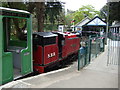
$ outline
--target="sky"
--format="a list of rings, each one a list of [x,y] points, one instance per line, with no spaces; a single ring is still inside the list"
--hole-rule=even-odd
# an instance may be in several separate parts
[[[91,5],[95,7],[95,10],[100,10],[107,2],[107,0],[62,0],[60,1],[65,2],[65,9],[68,10],[66,9],[74,10],[74,11],[79,9],[82,5]]]

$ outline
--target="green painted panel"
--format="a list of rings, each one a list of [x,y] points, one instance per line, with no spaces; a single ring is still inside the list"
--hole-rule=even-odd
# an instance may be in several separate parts
[[[3,17],[1,15],[0,17],[0,33],[1,31],[0,36],[0,85],[3,84],[7,83],[8,82],[13,80],[13,71],[12,58],[12,54],[9,52],[5,52],[4,54],[4,48],[3,50],[4,46],[4,40],[3,36],[4,38],[3,29],[3,22],[2,21]]]
[[[21,55],[22,61],[22,73],[23,75],[29,73],[33,71],[33,70],[32,66],[33,68],[32,61],[32,29],[31,25],[32,27],[31,19],[32,18],[28,19],[27,20],[27,27],[28,31],[27,36],[27,48],[26,49],[22,51]]]
[[[24,75],[30,73],[32,71],[31,68],[31,53],[32,52],[28,51],[28,48],[27,50],[23,50],[21,54],[22,62],[22,74]]]
[[[13,80],[13,57],[12,57],[12,53],[11,52],[5,52],[4,50],[5,50],[6,47],[6,30],[5,30],[6,28],[5,28],[5,25],[3,23],[1,27],[3,27],[2,32],[3,32],[2,37],[4,38],[2,39],[2,84],[4,84]],[[1,20],[4,21],[4,20]],[[2,18],[3,19],[3,18]]]
[[[28,47],[26,45],[26,41],[10,41],[10,45],[13,46],[24,47]]]
[[[2,83],[2,41],[3,37],[2,36],[3,32],[2,25],[3,25],[2,20],[2,16],[0,16],[0,86]]]
[[[4,56],[3,54],[2,68],[2,84],[4,84],[13,80],[13,62],[12,53],[10,52],[5,52]]]

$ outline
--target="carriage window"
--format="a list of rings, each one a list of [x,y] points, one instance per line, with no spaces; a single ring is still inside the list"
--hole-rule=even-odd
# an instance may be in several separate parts
[[[5,17],[4,19],[3,17],[3,24],[4,32],[4,36],[6,40],[4,40],[5,42],[5,47],[7,48],[9,46],[14,46],[23,47],[27,47],[27,20],[26,19],[12,18]]]

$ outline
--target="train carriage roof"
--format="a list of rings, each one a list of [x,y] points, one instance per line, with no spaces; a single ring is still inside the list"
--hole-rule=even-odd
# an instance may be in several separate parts
[[[65,36],[66,36],[68,35],[62,32],[54,32],[52,33],[59,34]]]
[[[54,34],[50,32],[36,32],[32,34],[36,34],[45,38],[46,37],[55,37],[59,35],[55,34]]]
[[[8,8],[2,7],[0,7],[0,10],[10,11],[14,12],[18,12],[22,13],[31,14],[27,11],[21,10]]]

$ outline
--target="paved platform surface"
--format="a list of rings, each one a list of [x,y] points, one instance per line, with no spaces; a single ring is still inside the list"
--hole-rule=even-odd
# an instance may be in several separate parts
[[[77,71],[77,62],[73,62],[75,63],[69,67],[55,71],[50,72],[43,74],[28,78],[19,80],[18,81],[14,81],[0,87],[1,88],[118,88],[118,66],[116,65],[108,65],[107,67],[107,50],[101,54],[95,59],[87,66],[81,70],[79,71]]]

